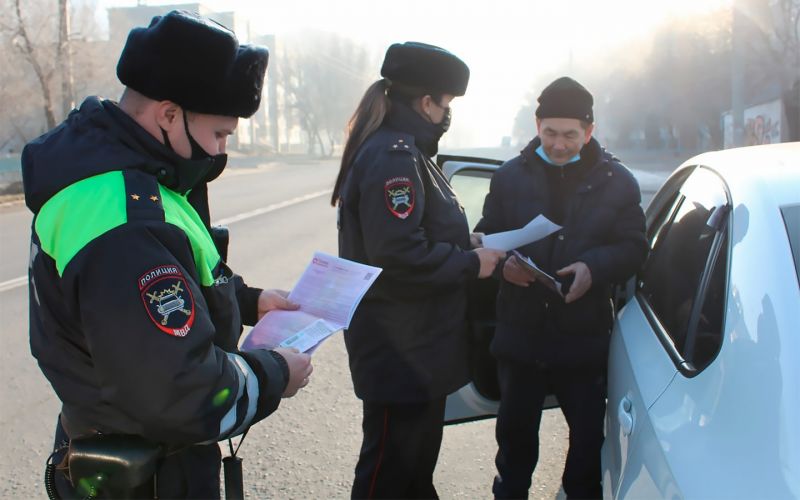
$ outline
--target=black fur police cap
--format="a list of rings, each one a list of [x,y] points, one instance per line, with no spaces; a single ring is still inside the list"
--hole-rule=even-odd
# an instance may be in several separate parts
[[[593,98],[590,92],[578,82],[568,77],[561,77],[549,84],[542,92],[538,99],[539,105],[536,111],[536,118],[573,118],[586,121],[590,123],[594,123],[593,110]]]
[[[251,117],[259,109],[264,78],[268,62],[268,50],[264,47],[252,45],[240,45],[234,33],[226,27],[197,14],[174,10],[163,16],[155,16],[147,28],[134,28],[129,34],[117,66],[117,76],[124,85],[154,100],[170,100],[191,111],[208,114],[243,117]]]
[[[446,50],[435,46],[417,42],[408,42],[401,44],[397,43],[390,46],[386,53],[381,70],[381,75],[393,84],[399,84],[407,89],[414,89],[430,94],[450,94],[456,96],[463,96],[466,91],[469,79],[469,68],[463,61],[453,54]]]

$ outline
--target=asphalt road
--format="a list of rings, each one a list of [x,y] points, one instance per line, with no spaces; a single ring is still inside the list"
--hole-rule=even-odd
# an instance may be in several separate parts
[[[244,461],[246,491],[249,498],[347,498],[360,443],[361,404],[353,394],[342,336],[338,334],[323,345],[314,355],[315,371],[310,385],[295,398],[284,400],[277,412],[251,430],[240,451]],[[256,286],[290,289],[315,250],[336,254],[335,212],[327,202],[337,169],[334,161],[307,161],[298,163],[269,163],[253,169],[229,169],[211,188],[212,212],[216,221],[229,225],[231,234],[230,266]],[[52,444],[52,432],[60,405],[29,352],[27,332],[28,324],[26,275],[30,214],[22,203],[0,206],[0,318],[4,348],[0,350],[0,379],[6,382],[0,396],[0,429],[4,438],[0,444],[0,498],[47,498],[42,483],[44,464]],[[494,475],[494,420],[487,420],[446,428],[435,481],[442,498],[491,498],[491,482]],[[542,422],[540,459],[531,493],[531,498],[556,498],[567,442],[566,424],[558,410],[546,411]],[[661,179],[642,174],[643,192],[652,192]]]

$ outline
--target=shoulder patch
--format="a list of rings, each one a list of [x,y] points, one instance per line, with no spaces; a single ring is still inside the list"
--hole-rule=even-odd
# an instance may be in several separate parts
[[[387,207],[394,216],[400,219],[406,219],[413,211],[415,203],[415,196],[414,185],[408,177],[394,177],[385,181],[384,186],[384,194]]]
[[[161,265],[147,272],[138,279],[138,286],[145,309],[149,317],[156,327],[167,334],[178,337],[183,337],[187,335],[193,324],[195,316],[195,308],[192,293],[184,276],[176,265]]]

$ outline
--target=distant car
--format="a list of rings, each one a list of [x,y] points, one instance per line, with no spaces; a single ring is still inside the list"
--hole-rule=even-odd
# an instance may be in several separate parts
[[[615,498],[800,498],[800,142],[708,152],[686,161],[667,180],[646,209],[650,254],[640,273],[618,292],[619,313],[613,327],[609,360],[606,435],[602,456],[604,497]],[[472,293],[473,382],[448,398],[447,423],[456,423],[495,415],[499,397],[494,362],[487,350],[494,330],[493,294],[497,285],[485,280]],[[496,161],[446,157],[439,160],[465,206],[471,225],[475,225]],[[552,397],[544,405],[558,405]]]

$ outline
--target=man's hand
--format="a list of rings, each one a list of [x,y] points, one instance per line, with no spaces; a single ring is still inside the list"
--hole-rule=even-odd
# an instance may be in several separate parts
[[[287,299],[288,292],[281,290],[271,289],[269,290],[263,290],[258,299],[258,319],[260,319],[268,312],[274,310],[297,310],[300,306],[292,302]]]
[[[516,256],[513,255],[506,260],[503,270],[503,276],[505,280],[517,286],[524,287],[528,287],[530,283],[535,282],[535,277],[523,268],[519,263]]]
[[[314,369],[311,363],[311,356],[304,353],[300,353],[297,349],[275,348],[274,351],[283,356],[286,361],[289,368],[289,380],[282,397],[287,398],[294,396],[298,391],[309,383],[309,378]]]
[[[482,239],[486,234],[479,232],[475,232],[470,234],[470,243],[471,249],[482,248],[483,246]]]
[[[478,256],[480,261],[479,278],[486,278],[492,275],[500,259],[505,256],[505,252],[500,250],[484,248],[478,248],[473,250]]]
[[[557,271],[557,276],[566,276],[570,274],[574,274],[573,282],[565,299],[565,303],[570,303],[579,299],[591,288],[592,282],[591,271],[585,263],[579,261],[572,264]]]

